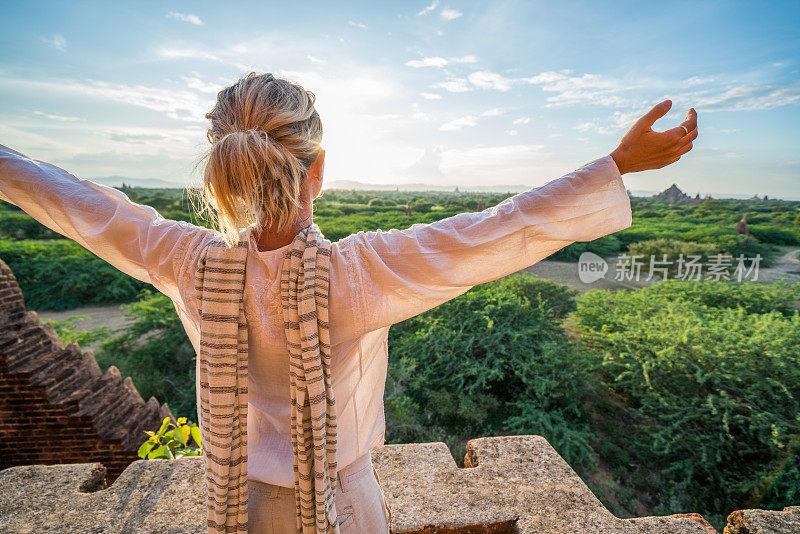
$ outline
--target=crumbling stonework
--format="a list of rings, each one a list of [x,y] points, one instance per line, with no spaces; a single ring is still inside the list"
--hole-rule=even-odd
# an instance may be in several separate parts
[[[727,519],[728,523],[724,530],[724,534],[783,534],[800,532],[800,506],[785,507],[783,511],[761,510],[757,509],[736,511],[730,514]]]
[[[609,533],[708,534],[717,532],[699,514],[678,514],[670,516],[620,519],[608,512],[554,449],[541,436],[505,436],[470,440],[464,468],[458,468],[445,443],[389,445],[370,451],[391,511],[391,532],[395,534],[507,534],[600,534]],[[189,457],[173,460],[138,460],[130,465],[109,488],[102,489],[102,466],[90,463],[47,466],[19,466],[0,471],[0,532],[7,533],[205,533],[205,483],[202,457]],[[725,534],[789,534],[800,531],[800,506],[782,511],[745,510],[732,513]]]
[[[84,352],[74,343],[64,347],[49,324],[40,322],[35,312],[26,311],[22,294],[11,269],[0,259],[0,469],[18,465],[101,462],[107,470],[107,480],[112,481],[133,461],[138,460],[137,449],[146,437],[144,430],[157,431],[164,417],[174,418],[166,403],[160,406],[153,396],[145,403],[128,376],[125,380],[114,365],[102,374],[91,350]]]

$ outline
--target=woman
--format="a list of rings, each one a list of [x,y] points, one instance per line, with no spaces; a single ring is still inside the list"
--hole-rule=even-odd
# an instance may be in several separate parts
[[[296,532],[300,524],[294,410],[295,375],[290,370],[281,281],[283,267],[300,236],[319,231],[313,220],[313,202],[321,192],[325,151],[321,148],[322,126],[314,105],[314,95],[297,85],[270,75],[250,73],[219,93],[215,107],[207,116],[211,121],[204,188],[206,204],[216,215],[220,231],[162,218],[153,208],[133,203],[120,191],[77,178],[61,169],[0,145],[0,198],[17,205],[46,226],[74,240],[125,273],[153,285],[172,300],[195,350],[201,355],[201,275],[208,267],[205,255],[213,243],[239,244],[244,247],[242,305],[248,339],[247,410],[243,465],[250,497],[244,511],[251,532]],[[335,521],[319,530],[370,533],[388,532],[389,514],[368,450],[384,444],[383,393],[387,367],[389,327],[467,292],[472,287],[524,269],[575,241],[589,241],[631,226],[631,208],[621,174],[665,167],[689,151],[698,133],[696,114],[691,108],[681,126],[657,133],[650,127],[671,108],[670,100],[654,107],[633,125],[614,151],[562,177],[509,198],[493,207],[399,230],[358,232],[329,245],[329,388],[335,408],[334,456],[323,465],[337,467],[328,492],[335,495]],[[198,357],[198,421],[201,415],[200,361]],[[314,523],[301,529],[313,533]]]

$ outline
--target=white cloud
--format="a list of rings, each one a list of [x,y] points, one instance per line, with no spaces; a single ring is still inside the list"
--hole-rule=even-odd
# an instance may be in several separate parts
[[[531,168],[540,166],[542,145],[503,145],[494,146],[446,150],[442,155],[442,162],[441,169],[445,174],[458,176],[460,180],[475,179],[484,179],[497,182],[498,169],[502,169],[504,183],[510,183],[516,179],[526,183],[531,180]]]
[[[308,56],[307,54],[307,59],[308,59],[313,63],[317,63],[317,64],[326,62],[322,59],[321,59],[309,54]]]
[[[527,124],[531,122],[531,118],[529,117],[522,117],[515,119],[512,123],[516,125],[523,124]]]
[[[195,75],[196,76],[180,76],[185,81],[187,86],[200,92],[212,94],[217,94],[223,87],[221,83],[215,83],[203,81]]]
[[[168,139],[164,135],[156,133],[150,134],[123,134],[111,131],[105,132],[112,141],[123,143],[139,143],[143,144],[152,141],[164,141]]]
[[[477,184],[484,185],[498,182],[498,173],[502,174],[502,183],[522,183],[529,184],[531,180],[531,168],[542,168],[542,145],[517,145],[468,147],[461,149],[445,149],[442,145],[426,146],[420,156],[418,151],[412,163],[403,170],[403,175],[421,179],[428,183],[436,181],[442,184]]]
[[[68,122],[77,121],[81,119],[78,117],[67,116],[52,114],[48,114],[38,110],[33,112],[35,114],[53,120],[64,122]]]
[[[614,111],[610,118],[610,122],[616,127],[621,129],[624,128],[630,128],[636,120],[638,120],[647,110],[641,108],[634,111],[623,112],[618,110]]]
[[[213,54],[200,50],[187,48],[183,49],[179,48],[164,48],[158,51],[158,57],[165,59],[200,59],[216,61],[222,61],[219,57]]]
[[[693,76],[684,81],[688,85],[698,85],[710,83],[716,81],[716,78],[712,76],[704,77]]]
[[[469,82],[478,87],[485,89],[494,89],[502,91],[506,91],[510,89],[513,80],[506,78],[499,74],[488,71],[478,71],[472,73],[468,76]]]
[[[426,57],[420,60],[413,60],[407,61],[404,65],[411,67],[417,68],[426,67],[442,67],[448,64],[448,60],[444,58],[440,57]]]
[[[360,29],[365,30],[368,28],[365,24],[351,20],[349,20],[348,23],[351,26],[356,27]]]
[[[167,156],[173,158],[191,158],[197,155],[198,144],[207,145],[205,138],[205,131],[197,127],[170,128],[117,126],[110,126],[101,131],[112,143],[111,148],[128,154],[144,154],[153,155],[166,153],[164,148],[168,148]]]
[[[471,127],[476,126],[479,119],[498,116],[506,112],[500,108],[491,108],[477,115],[468,115],[457,118],[445,123],[440,126],[439,130],[446,131],[458,131],[465,127]]]
[[[0,125],[0,138],[14,140],[14,148],[22,153],[27,153],[27,147],[35,148],[37,154],[40,159],[44,157],[51,158],[59,157],[68,154],[74,154],[87,151],[87,147],[83,145],[70,144],[44,135],[29,131],[30,125],[26,124],[16,127],[3,121]],[[25,154],[33,158],[33,154]]]
[[[51,45],[60,50],[65,50],[67,43],[66,39],[60,34],[55,34],[52,39],[48,39],[42,38],[41,40]]]
[[[98,97],[162,113],[169,117],[180,121],[195,122],[206,122],[204,115],[213,105],[213,98],[200,96],[196,92],[188,90],[165,89],[140,85],[132,86],[122,84],[91,80],[87,83],[73,80],[66,80],[59,82],[45,82],[45,85],[52,85],[54,90],[63,90],[75,92],[85,95]]]
[[[184,14],[177,12],[173,11],[169,11],[166,16],[168,18],[173,18],[199,26],[203,26],[203,22],[196,14]]]
[[[441,88],[449,92],[455,92],[457,93],[470,91],[471,89],[467,83],[467,80],[463,78],[454,78],[447,81],[431,85],[434,87]]]
[[[766,110],[793,104],[800,102],[800,81],[785,85],[777,84],[764,84],[742,85],[729,87],[715,94],[707,92],[692,94],[680,95],[682,100],[693,102],[695,108],[699,111],[732,111],[755,110]]]
[[[473,63],[477,62],[478,58],[474,55],[466,55],[460,57],[454,58],[450,58],[450,61],[454,63]]]
[[[460,130],[465,127],[474,127],[477,123],[477,117],[470,115],[466,115],[468,116],[461,117],[448,122],[440,126],[439,130],[446,131],[456,131]]]
[[[426,113],[422,112],[418,103],[415,103],[411,105],[413,111],[411,117],[413,120],[420,121],[426,121],[430,120],[430,116]]]
[[[513,130],[507,130],[506,133],[510,136],[515,136],[519,133],[517,132],[519,131],[511,129]]]
[[[445,8],[440,11],[440,16],[447,21],[451,21],[460,17],[464,14],[463,13],[451,8]]]
[[[738,128],[719,128],[711,126],[708,126],[703,128],[707,132],[713,132],[725,134],[730,134],[737,133],[742,130]]]
[[[441,170],[442,156],[445,147],[439,145],[431,147],[425,147],[421,156],[410,165],[402,169],[401,174],[405,176],[409,176],[424,180],[439,179],[445,179],[444,175]]]
[[[450,58],[449,60],[439,56],[427,57],[420,60],[413,60],[407,61],[404,65],[417,68],[422,67],[443,67],[451,63],[473,63],[477,62],[477,57],[473,55],[467,55],[465,56]]]
[[[572,127],[575,129],[582,132],[590,131],[594,131],[600,134],[609,134],[614,132],[614,129],[602,126],[595,122],[585,122]]]
[[[442,98],[442,96],[436,93],[424,93],[424,92],[420,95],[424,98],[428,100],[438,100]]]
[[[543,91],[557,94],[548,97],[546,107],[553,107],[575,105],[600,105],[610,107],[628,107],[639,104],[639,100],[617,94],[621,92],[642,87],[642,85],[603,77],[596,74],[584,74],[580,76],[569,75],[571,71],[566,70],[561,72],[547,71],[531,77],[518,79],[517,81],[534,85],[539,85]]]
[[[417,13],[417,16],[421,16],[426,15],[431,12],[435,10],[438,6],[439,4],[439,0],[434,0],[431,4],[427,6]]]
[[[489,117],[498,116],[504,113],[504,112],[505,111],[500,108],[492,108],[490,109],[485,111],[480,114],[481,117]]]

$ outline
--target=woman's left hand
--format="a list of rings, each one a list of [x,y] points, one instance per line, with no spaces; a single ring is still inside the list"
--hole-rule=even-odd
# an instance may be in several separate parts
[[[694,108],[690,108],[683,123],[677,127],[661,132],[656,132],[652,130],[653,123],[668,112],[672,104],[671,100],[665,100],[654,107],[634,124],[625,135],[616,149],[610,154],[614,160],[621,174],[661,168],[679,160],[681,156],[691,150],[693,140],[697,138],[697,114]]]

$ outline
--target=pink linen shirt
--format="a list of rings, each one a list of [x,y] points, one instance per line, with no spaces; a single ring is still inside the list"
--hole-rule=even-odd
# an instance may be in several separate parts
[[[372,448],[383,445],[385,426],[383,399],[387,368],[389,327],[461,295],[474,286],[520,271],[575,241],[589,241],[631,226],[630,200],[615,161],[607,155],[557,179],[515,195],[480,212],[465,212],[429,224],[417,223],[403,230],[357,232],[333,244],[331,253],[330,312],[332,375],[338,422],[337,464],[344,467]],[[128,275],[150,284],[171,299],[196,352],[199,345],[199,320],[196,301],[195,272],[203,246],[219,234],[188,223],[164,219],[153,208],[135,203],[118,190],[78,178],[56,166],[36,160],[0,145],[0,198],[18,206],[45,226],[75,241]],[[290,424],[289,366],[280,299],[280,268],[289,245],[270,251],[259,251],[250,236],[244,297],[250,338],[248,397],[248,479],[293,488],[294,482]]]

